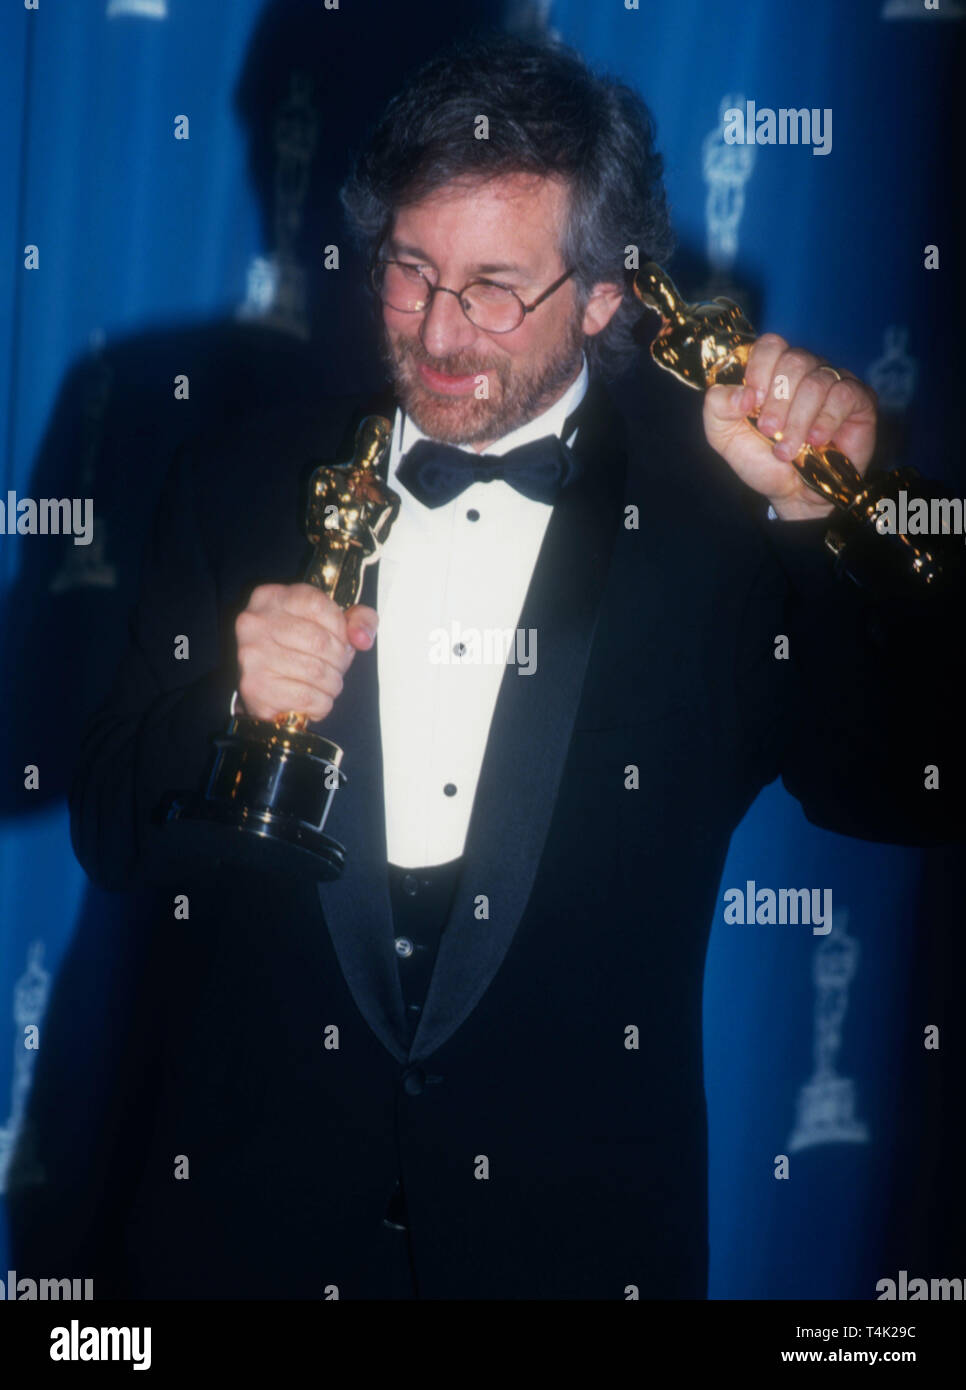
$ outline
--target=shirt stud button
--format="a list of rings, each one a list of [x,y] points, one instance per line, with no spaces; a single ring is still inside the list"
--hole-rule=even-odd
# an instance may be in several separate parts
[[[443,789],[445,795],[449,797],[455,796],[457,791],[456,785],[452,783],[446,783]]]

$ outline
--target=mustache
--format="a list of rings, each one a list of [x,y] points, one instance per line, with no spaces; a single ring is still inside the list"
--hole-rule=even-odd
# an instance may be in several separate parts
[[[392,343],[392,349],[399,363],[408,360],[425,365],[436,371],[451,375],[470,375],[499,371],[499,363],[481,362],[470,353],[460,352],[441,358],[428,353],[418,338],[398,340]]]

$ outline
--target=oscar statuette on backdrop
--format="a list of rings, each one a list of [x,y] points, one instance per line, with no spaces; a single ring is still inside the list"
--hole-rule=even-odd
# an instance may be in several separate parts
[[[902,583],[939,587],[948,559],[933,542],[928,549],[915,537],[900,531],[883,531],[880,502],[895,502],[900,493],[916,489],[921,482],[915,469],[902,468],[863,477],[848,458],[833,447],[804,445],[792,462],[806,485],[837,508],[830,518],[824,542],[848,576],[862,583],[852,564],[853,551],[865,558],[871,551],[878,560],[888,555],[890,567]],[[654,362],[689,386],[703,391],[717,384],[743,385],[746,364],[757,335],[737,304],[722,296],[706,302],[685,302],[667,273],[655,262],[647,262],[633,276],[633,290],[641,304],[660,315],[662,323],[650,347]],[[759,413],[757,408],[748,418],[753,425]]]
[[[331,740],[308,730],[308,716],[288,710],[267,721],[242,714],[233,715],[225,733],[213,739],[207,769],[199,791],[176,797],[168,806],[164,830],[170,841],[174,833],[186,852],[249,862],[256,866],[305,874],[323,881],[340,877],[345,863],[345,848],[323,830],[336,790],[347,780],[342,770],[343,750]],[[352,459],[346,464],[322,464],[311,474],[304,532],[314,549],[304,578],[345,610],[359,601],[366,567],[375,562],[399,511],[400,499],[385,483],[383,469],[391,438],[390,422],[373,414],[359,424]]]

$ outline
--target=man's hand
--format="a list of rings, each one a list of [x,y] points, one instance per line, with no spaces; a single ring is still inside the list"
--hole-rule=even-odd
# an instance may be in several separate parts
[[[305,713],[311,722],[326,718],[343,687],[343,678],[357,650],[368,650],[374,643],[378,619],[374,610],[358,604],[344,612],[320,590],[304,582],[291,585],[268,584],[254,588],[246,608],[236,618],[235,629],[240,676],[238,690],[246,714],[260,719],[273,720],[283,712]]]
[[[833,506],[807,486],[790,462],[805,443],[816,446],[831,445],[849,458],[861,475],[865,472],[874,450],[876,423],[875,392],[848,372],[840,372],[841,380],[836,379],[836,370],[808,351],[791,348],[779,335],[765,334],[754,343],[748,358],[745,387],[714,386],[705,394],[704,423],[707,440],[746,484],[768,499],[780,519],[797,520],[817,518],[832,512]],[[758,431],[745,419],[759,405]]]

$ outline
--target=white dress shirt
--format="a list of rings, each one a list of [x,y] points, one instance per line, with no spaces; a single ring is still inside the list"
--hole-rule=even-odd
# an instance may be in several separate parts
[[[395,477],[404,452],[425,436],[400,409],[395,418],[387,479],[402,499],[400,509],[378,563],[377,608],[379,615],[377,654],[388,860],[406,869],[446,863],[462,854],[489,731],[507,660],[517,662],[517,680],[540,653],[532,638],[515,632],[553,506],[528,499],[503,480],[473,483],[449,503],[432,509],[421,504]],[[548,410],[484,449],[482,455],[501,455],[518,446],[560,431],[588,388],[586,360],[576,380]]]
[[[425,436],[410,418],[397,409],[391,444],[387,481],[401,496],[400,510],[378,560],[377,597],[379,624],[376,644],[388,862],[412,869],[449,862],[462,854],[487,740],[507,661],[515,663],[519,680],[540,656],[535,634],[517,633],[517,625],[553,506],[528,499],[503,480],[473,483],[448,504],[429,509],[395,479],[403,454]],[[587,391],[588,371],[585,358],[577,379],[549,409],[480,452],[496,456],[549,434],[558,434]],[[236,713],[237,690],[231,700],[231,714]],[[373,659],[370,654],[358,653],[355,660]]]

